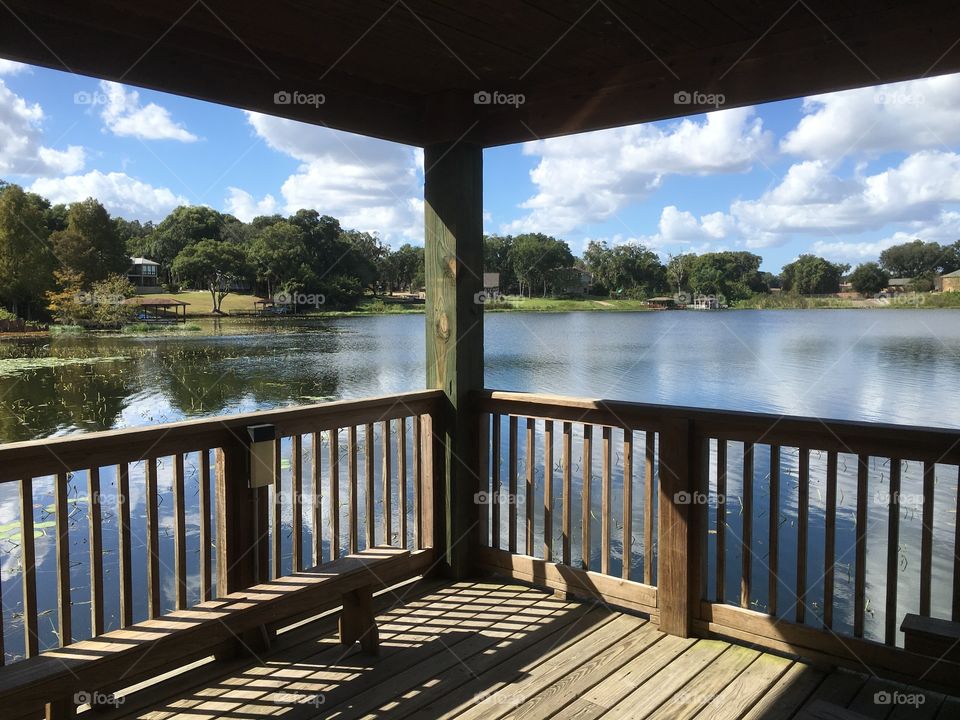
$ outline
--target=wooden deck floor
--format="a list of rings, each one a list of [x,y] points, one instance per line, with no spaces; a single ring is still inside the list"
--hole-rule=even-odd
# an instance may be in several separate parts
[[[718,640],[685,640],[661,634],[650,622],[600,606],[560,600],[545,591],[492,580],[445,585],[434,584],[380,596],[381,655],[374,659],[338,646],[330,621],[319,621],[282,633],[268,656],[203,666],[146,688],[103,717],[145,720],[200,720],[281,717],[287,720],[314,718],[537,718],[763,718],[828,717],[810,713],[819,699],[869,718],[960,718],[960,701],[927,691],[921,706],[877,704],[874,697],[879,691],[917,692],[848,672],[826,673],[804,664]]]

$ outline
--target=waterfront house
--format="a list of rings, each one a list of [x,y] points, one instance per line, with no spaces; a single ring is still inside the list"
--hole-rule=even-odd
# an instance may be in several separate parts
[[[938,276],[935,280],[935,290],[943,292],[960,292],[960,270]]]
[[[160,264],[154,261],[144,257],[133,257],[130,261],[131,264],[127,272],[127,277],[136,290],[137,294],[147,294],[159,292],[161,291],[160,285],[158,277]]]
[[[24,651],[0,654],[0,706],[5,719],[129,718],[505,717],[654,718],[877,717],[960,717],[960,531],[948,524],[957,497],[960,435],[956,430],[662,405],[502,391],[485,387],[483,277],[484,149],[960,71],[960,4],[943,0],[707,2],[451,2],[148,2],[4,0],[0,56],[423,148],[425,261],[424,390],[0,446],[0,479],[21,540],[4,560],[3,590],[16,595],[16,621],[0,624]],[[901,532],[900,485],[907,465],[921,476],[911,532]],[[661,377],[644,350],[630,369],[655,387],[687,380]],[[742,363],[718,368],[734,393]],[[40,646],[40,624],[56,626],[55,647]],[[53,572],[37,573],[36,557],[55,557]],[[570,352],[604,352],[601,339]],[[742,532],[728,531],[732,513],[742,516]],[[807,552],[822,532],[822,552]]]

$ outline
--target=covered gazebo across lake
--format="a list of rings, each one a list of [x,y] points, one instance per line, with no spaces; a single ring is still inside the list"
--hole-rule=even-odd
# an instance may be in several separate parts
[[[135,296],[124,300],[124,305],[130,306],[133,310],[135,319],[139,322],[154,323],[186,323],[186,308],[191,304],[174,298],[154,296]]]
[[[768,2],[528,0],[498,3],[445,0],[135,2],[6,0],[0,10],[0,56],[256,111],[423,148],[427,372],[423,391],[0,446],[0,482],[18,485],[23,544],[18,581],[26,657],[0,670],[0,706],[17,717],[61,719],[92,703],[111,717],[545,717],[887,717],[875,698],[913,698],[932,717],[959,717],[960,528],[934,543],[934,517],[957,504],[960,434],[956,431],[505,392],[484,388],[483,277],[483,149],[781,99],[960,71],[960,5],[942,0],[772,0]],[[52,578],[35,573],[33,483],[54,481],[57,571]],[[83,551],[71,539],[68,476],[89,483],[89,534]],[[73,632],[77,580],[69,554],[89,551],[89,631]],[[919,533],[900,535],[900,489],[911,482],[922,497]],[[55,594],[58,647],[40,651],[38,598]],[[116,517],[117,585],[104,585],[103,517]],[[916,580],[905,593],[897,574],[902,544],[918,556]],[[849,512],[838,512],[838,478],[850,472],[856,498]],[[816,523],[811,522],[811,475],[822,471],[825,492]],[[791,512],[796,553],[779,553],[783,513]],[[199,475],[197,511],[188,515],[185,478],[192,466]],[[119,629],[105,626],[106,595],[118,606]],[[842,573],[853,578],[849,598],[835,591]],[[824,535],[822,557],[809,552],[813,533]],[[743,508],[737,534],[727,526],[733,507]],[[159,508],[161,478],[174,507]],[[161,541],[160,526],[172,528],[172,547]]]

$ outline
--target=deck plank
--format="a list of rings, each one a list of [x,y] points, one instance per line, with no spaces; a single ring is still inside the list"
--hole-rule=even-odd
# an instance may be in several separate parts
[[[605,674],[613,674],[626,664],[647,650],[666,636],[647,623],[576,668],[567,668],[564,675],[541,689],[513,711],[504,717],[512,720],[532,720],[552,717],[602,680]]]
[[[726,642],[713,640],[700,640],[664,669],[654,675],[614,707],[603,717],[612,719],[619,718],[634,720],[640,720],[649,716],[730,647]]]
[[[791,718],[823,681],[825,677],[824,673],[810,666],[797,662],[787,670],[784,674],[752,708],[743,716],[742,720],[784,720]]]
[[[767,654],[762,654],[733,680],[725,683],[695,717],[705,720],[734,720],[741,717],[752,707],[765,696],[769,690],[794,664],[791,660]]]
[[[711,711],[708,716],[715,717],[713,704],[724,689],[746,670],[761,656],[760,652],[746,647],[732,646],[693,678],[681,690],[666,701],[650,716],[651,720],[688,720],[694,717],[705,708]],[[748,692],[757,692],[752,687]]]

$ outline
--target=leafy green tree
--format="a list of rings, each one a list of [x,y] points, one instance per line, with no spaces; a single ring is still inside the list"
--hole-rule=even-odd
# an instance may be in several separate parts
[[[683,289],[687,284],[689,276],[692,266],[696,259],[696,255],[691,253],[682,253],[677,255],[670,255],[666,266],[666,274],[669,281],[676,290],[678,295],[683,292]]]
[[[310,274],[309,257],[304,243],[302,230],[285,220],[271,225],[262,230],[251,242],[248,253],[249,261],[257,281],[265,285],[268,296],[272,297],[276,291],[292,292],[301,290],[305,287],[304,278]]]
[[[510,262],[511,253],[514,243],[514,238],[508,235],[504,236],[493,235],[484,237],[484,272],[500,274],[500,287],[505,290],[511,290],[516,288],[518,282]]]
[[[880,255],[880,264],[892,277],[918,279],[923,278],[930,278],[944,271],[944,261],[949,261],[949,253],[937,242],[925,242],[918,239],[913,241],[893,246],[883,251]]]
[[[41,303],[46,290],[53,286],[52,272],[56,266],[56,261],[48,243],[48,233],[44,211],[43,199],[34,194],[25,192],[17,185],[7,184],[0,191],[0,300],[16,314],[29,314],[30,305]]]
[[[404,244],[395,251],[388,251],[383,263],[383,274],[382,278],[390,293],[395,289],[412,289],[417,278],[423,276],[424,270],[424,247],[415,247],[409,244]]]
[[[842,275],[849,270],[849,265],[833,263],[817,256],[810,254],[802,254],[797,260],[784,266],[781,273],[782,286],[785,291],[803,295],[830,294],[838,292]]]
[[[552,272],[561,268],[570,267],[575,260],[566,242],[541,233],[530,233],[516,236],[509,254],[509,261],[514,274],[520,283],[520,291],[521,295],[526,285],[527,294],[531,296],[534,285],[542,288],[542,294],[546,297]]]
[[[249,277],[250,269],[244,249],[237,244],[210,239],[206,239],[183,249],[173,262],[172,273],[179,278],[188,278],[196,288],[206,288],[211,294],[213,313],[221,313],[222,301],[230,292],[235,282]]]
[[[890,278],[887,272],[876,262],[868,262],[860,265],[854,270],[849,279],[854,290],[862,295],[866,296],[875,295],[888,286]]]
[[[338,270],[358,278],[362,287],[371,289],[376,292],[383,268],[383,262],[387,255],[388,249],[375,234],[353,230],[341,232],[340,239],[348,244],[344,254],[339,258],[330,258],[331,262],[325,272],[332,272]]]
[[[667,286],[667,272],[656,254],[643,245],[636,243],[627,243],[611,247],[604,241],[591,241],[584,254],[584,260],[594,276],[594,281],[610,294],[640,297],[648,297],[657,293]]]
[[[766,288],[758,269],[763,259],[759,256],[745,251],[723,251],[721,252],[707,253],[697,256],[692,264],[689,281],[691,289],[698,294],[722,296],[729,302],[748,298],[754,293],[763,292]]]
[[[184,248],[206,239],[220,240],[227,239],[224,234],[225,226],[225,216],[209,207],[201,206],[179,206],[157,225],[153,233],[139,246],[145,256],[161,264],[161,271],[169,281],[172,262]]]
[[[110,275],[125,273],[129,267],[129,257],[124,243],[113,220],[102,204],[92,198],[74,203],[68,207],[66,218],[67,226],[65,230],[54,232],[51,237],[54,253],[62,265],[81,274],[86,284],[104,279]]]

